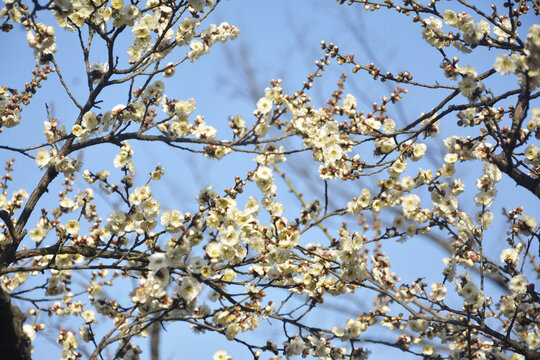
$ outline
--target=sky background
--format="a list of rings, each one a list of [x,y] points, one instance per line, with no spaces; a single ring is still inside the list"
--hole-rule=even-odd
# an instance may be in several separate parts
[[[439,67],[440,55],[422,39],[420,25],[412,23],[411,19],[388,11],[366,12],[359,6],[345,6],[329,0],[225,0],[201,27],[226,21],[240,29],[241,33],[237,40],[215,45],[209,54],[194,63],[185,63],[178,68],[174,77],[165,81],[167,96],[183,99],[195,98],[198,106],[194,113],[204,115],[208,123],[218,129],[218,139],[229,139],[228,116],[242,114],[250,124],[256,100],[263,95],[270,79],[283,79],[284,92],[291,93],[300,88],[308,73],[315,71],[314,62],[322,56],[320,41],[334,42],[346,53],[355,53],[355,60],[362,64],[373,62],[385,72],[409,71],[417,82],[434,83],[436,79],[448,85]],[[162,210],[169,209],[196,212],[195,196],[201,188],[211,184],[217,190],[232,186],[235,175],[243,176],[255,166],[251,156],[235,155],[218,161],[178,152],[159,144],[138,144],[132,141],[137,167],[136,186],[144,185],[148,174],[160,162],[165,168],[166,174],[160,185],[152,187],[156,196],[162,203]],[[77,112],[59,86],[56,75],[52,75],[32,101],[32,106],[24,109],[21,126],[9,130],[9,137],[2,136],[2,143],[23,147],[43,142],[43,123],[46,119],[45,102],[56,118],[70,130]],[[227,349],[235,359],[249,358],[246,349],[218,335],[210,334],[195,336],[185,324],[166,324],[161,341],[161,359],[210,359],[217,349]],[[409,283],[421,274],[431,281],[441,281],[443,251],[432,242],[420,236],[403,244],[394,244],[385,248],[392,262],[392,268]],[[349,72],[345,90],[354,94],[358,100],[358,108],[371,109],[371,103],[390,93],[394,84],[375,82],[364,74],[351,75],[349,67],[339,67],[333,62],[322,79],[316,80],[311,96],[320,107],[330,95],[341,72]],[[0,57],[3,85],[20,89],[29,78],[34,62],[32,51],[27,45],[25,30],[17,26],[13,31],[0,37],[0,44],[10,55]],[[73,34],[60,29],[56,31],[58,50],[55,56],[66,81],[78,99],[83,99],[87,91],[78,39]],[[324,190],[324,184],[316,175],[318,164],[309,161],[309,154],[291,156],[282,167],[293,179],[308,201],[320,197]],[[442,91],[426,91],[407,87],[410,91],[390,113],[398,124],[406,124],[431,109],[446,93]],[[321,326],[343,325],[346,319],[370,306],[370,295],[358,294],[336,302],[329,301],[317,316]],[[491,210],[498,216],[502,205],[508,209],[525,204],[525,212],[539,217],[538,199],[530,201],[527,193],[518,188],[510,181],[505,181]],[[20,187],[32,191],[42,174],[33,160],[2,151],[0,161],[16,157],[13,191]],[[364,179],[353,183],[329,182],[330,209],[341,208],[364,187],[373,187],[373,180]],[[85,168],[95,171],[109,169],[115,178],[112,162],[119,148],[107,145],[85,150],[82,154]],[[35,359],[58,358],[59,348],[54,342],[59,332],[52,329],[49,341],[37,337]],[[496,52],[482,50],[480,54],[465,56],[454,51],[462,60],[461,64],[479,65],[479,73],[492,66]],[[239,335],[243,338],[260,344],[282,332],[280,323],[261,325],[261,331]],[[500,224],[494,224],[489,256],[496,259],[501,250],[506,247]],[[276,180],[280,197],[293,217],[298,205],[282,181]],[[102,98],[104,111],[126,100],[125,90],[106,92]],[[457,170],[456,176],[470,182],[481,173],[481,167],[472,168],[467,164]],[[371,359],[405,358],[401,352],[385,348],[377,348]],[[515,86],[516,78],[497,76],[494,81],[486,84],[494,89]],[[52,206],[56,193],[52,191],[38,203],[38,208]],[[104,218],[116,202],[100,199]],[[454,123],[441,123],[441,131],[450,134],[458,130]],[[473,208],[474,190],[463,194],[464,203]],[[524,39],[526,30],[536,19],[530,15],[519,33]],[[147,341],[139,341],[144,352],[141,358],[148,359],[149,354]],[[91,55],[91,61],[106,61],[101,52],[97,51]],[[116,288],[108,293],[112,296],[122,296],[128,289]],[[79,179],[74,187],[86,188],[87,184]],[[436,168],[428,159],[421,166]],[[52,25],[50,17],[41,16],[42,21]],[[441,6],[453,6],[456,2],[441,2]],[[29,223],[30,227],[38,221],[35,215]],[[124,38],[126,42],[133,36],[129,33]]]

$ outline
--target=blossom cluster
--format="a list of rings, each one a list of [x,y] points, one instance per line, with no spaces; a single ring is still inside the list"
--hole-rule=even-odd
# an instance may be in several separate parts
[[[254,105],[253,117],[229,116],[230,140],[218,140],[216,123],[205,119],[194,98],[168,96],[165,87],[177,68],[207,55],[214,44],[237,38],[239,30],[226,22],[199,30],[217,4],[210,0],[166,1],[149,0],[145,2],[55,0],[46,5],[34,4],[34,11],[52,11],[60,28],[82,34],[86,26],[92,38],[104,40],[108,59],[85,63],[89,93],[88,102],[78,103],[57,70],[58,78],[79,111],[70,123],[49,116],[43,125],[43,143],[27,148],[1,147],[30,157],[44,175],[30,196],[24,189],[11,192],[13,161],[8,161],[0,183],[0,233],[0,289],[31,309],[23,331],[31,342],[45,326],[37,322],[40,311],[52,317],[71,317],[57,333],[62,359],[78,359],[87,349],[78,342],[92,343],[90,358],[96,358],[116,342],[115,358],[138,359],[142,350],[135,338],[149,336],[150,328],[176,322],[188,324],[195,333],[216,332],[247,347],[255,359],[266,351],[272,358],[365,359],[370,353],[365,344],[386,345],[425,358],[486,359],[501,355],[515,360],[535,357],[540,346],[539,303],[533,280],[539,269],[533,256],[540,229],[528,206],[495,211],[507,177],[537,200],[540,171],[540,109],[534,105],[540,80],[540,25],[531,25],[524,40],[519,37],[520,17],[529,10],[521,5],[508,16],[487,15],[467,5],[468,12],[438,11],[436,6],[405,0],[403,7],[386,0],[385,7],[407,15],[414,13],[426,41],[441,52],[441,67],[450,85],[417,83],[409,72],[383,74],[374,64],[360,65],[352,54],[344,55],[335,44],[322,43],[323,55],[301,90],[289,94],[281,80],[272,81]],[[138,141],[155,142],[217,159],[240,152],[255,160],[222,191],[204,185],[191,204],[163,202],[157,187],[173,178],[157,163],[145,175],[133,149]],[[355,95],[346,91],[347,72],[343,73],[330,97],[320,106],[308,95],[314,81],[333,60],[356,76],[366,73],[374,79],[450,93],[435,106],[404,124],[392,110],[407,90],[399,86],[364,110]],[[9,0],[0,12],[6,31],[11,23],[24,25],[39,70],[23,95],[5,87],[0,88],[0,125],[7,129],[21,124],[21,111],[50,69],[41,66],[58,56],[54,27],[35,22],[35,13],[17,0]],[[393,255],[408,244],[432,239],[446,250],[436,271],[432,266],[412,282],[408,273],[401,273]],[[486,72],[448,56],[452,45],[464,54],[486,48],[498,50]],[[118,152],[83,170],[82,151],[103,144],[113,144]],[[352,315],[342,313],[324,320],[314,313],[353,297],[363,299]],[[113,107],[102,107],[103,89],[130,83],[126,101]],[[517,76],[517,88],[499,94],[487,85],[492,78],[510,74]],[[264,331],[277,322],[284,331],[261,344],[248,333]],[[113,56],[117,38],[128,32],[127,61]],[[297,165],[303,153],[309,154],[314,177],[308,179]],[[58,185],[57,201],[53,207],[37,202]],[[382,329],[395,337],[389,340],[371,338],[371,334]],[[329,187],[345,182],[343,196],[337,196]],[[493,239],[505,247],[491,259]],[[233,357],[219,349],[213,359],[228,360]],[[126,296],[116,296],[115,286],[126,286]],[[454,126],[459,132],[442,136],[443,129]],[[364,8],[378,10],[380,6],[365,1]],[[79,176],[87,182],[86,188],[77,188]],[[324,186],[323,196],[309,189]],[[443,31],[443,23],[461,32]],[[65,180],[58,184],[54,180],[61,173]],[[284,195],[287,190],[298,207]],[[288,166],[293,176],[281,170]]]

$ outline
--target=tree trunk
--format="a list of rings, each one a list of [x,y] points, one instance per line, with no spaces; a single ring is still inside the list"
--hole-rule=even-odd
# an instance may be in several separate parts
[[[0,287],[0,357],[4,359],[23,360],[31,360],[31,345],[30,341],[23,331],[23,324],[26,317],[20,310],[18,307],[11,305],[11,299],[8,293]]]

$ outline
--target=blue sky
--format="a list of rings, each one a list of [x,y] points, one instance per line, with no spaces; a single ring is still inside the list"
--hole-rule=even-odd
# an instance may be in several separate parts
[[[209,54],[194,63],[184,63],[173,78],[166,81],[166,94],[180,99],[195,98],[197,105],[196,113],[204,115],[209,124],[219,129],[219,139],[230,137],[227,126],[229,116],[239,114],[251,122],[256,98],[263,95],[270,79],[282,78],[285,91],[290,92],[299,89],[307,74],[315,70],[314,62],[321,56],[320,41],[335,42],[346,53],[354,52],[356,61],[363,64],[373,62],[394,73],[409,70],[419,82],[433,83],[435,79],[448,83],[439,68],[440,54],[422,40],[420,27],[408,18],[385,11],[365,12],[358,6],[345,6],[329,0],[225,0],[203,25],[225,21],[240,28],[241,34],[237,40],[214,46]],[[158,162],[164,165],[166,173],[161,187],[156,189],[156,197],[162,201],[162,208],[195,212],[195,196],[202,187],[211,184],[216,190],[231,186],[235,175],[246,173],[254,164],[250,156],[232,156],[219,162],[174,151],[164,146],[132,143],[137,160],[139,186],[146,182],[146,175]],[[32,101],[32,106],[24,110],[22,122],[31,122],[33,127],[21,126],[10,131],[6,144],[28,146],[42,141],[42,125],[46,118],[44,102],[48,104],[57,118],[70,130],[76,111],[58,85],[52,73],[51,78]],[[209,334],[196,336],[183,324],[168,324],[162,338],[162,359],[209,359],[216,350],[224,348],[237,359],[247,358],[249,354],[245,349],[218,336]],[[408,241],[406,245],[393,244],[388,250],[394,270],[413,280],[427,269],[434,269],[433,281],[440,280],[441,253],[433,243],[418,238]],[[388,85],[379,83],[362,74],[350,75],[350,67],[338,67],[334,62],[322,79],[316,81],[311,97],[321,106],[332,91],[341,71],[349,72],[346,89],[357,97],[360,106],[369,109],[371,103],[390,93]],[[4,70],[1,84],[20,89],[30,76],[33,60],[32,52],[27,46],[25,33],[20,27],[0,38],[0,46],[9,48],[10,56],[0,57],[0,65]],[[76,96],[84,97],[86,88],[81,76],[81,55],[74,34],[57,29],[58,49],[56,57],[66,80]],[[445,92],[428,92],[409,88],[410,92],[392,112],[397,122],[405,123],[430,110]],[[300,189],[313,199],[322,191],[324,184],[316,178],[317,164],[304,161],[308,156],[291,157],[283,167],[297,181]],[[41,175],[33,161],[2,152],[2,161],[15,156],[15,188],[32,189]],[[112,168],[112,161],[118,149],[110,145],[84,151],[85,167],[96,171]],[[510,208],[523,204],[528,195],[514,187],[512,182],[506,182],[492,212],[499,214],[501,205]],[[358,304],[365,307],[371,305],[360,296],[330,304],[320,315],[324,325],[346,315],[333,309],[334,305],[353,311]],[[351,185],[333,181],[329,186],[337,207],[343,206],[346,196],[356,195],[363,186],[371,186],[368,179]],[[485,69],[493,63],[495,52],[483,52],[482,56],[461,56],[463,64],[478,64]],[[58,347],[39,339],[34,359],[48,359],[59,352]],[[104,110],[125,101],[125,92],[111,91],[104,95]],[[282,331],[279,323],[272,326],[265,325],[261,334],[252,335],[255,342],[260,343]],[[385,348],[377,350],[372,359],[382,359],[402,354]],[[285,184],[277,182],[285,203],[295,209],[294,199],[287,194]],[[498,77],[491,87],[515,86],[515,79]],[[47,207],[56,197],[54,190],[38,204],[38,208]],[[496,259],[505,245],[502,239],[489,250]],[[425,254],[432,251],[440,255],[411,262],[413,254]],[[468,169],[458,169],[458,176],[474,180]],[[104,61],[98,51],[90,56],[93,61]],[[531,204],[530,213],[538,215],[538,205]],[[306,170],[308,179],[294,170],[299,168]],[[454,130],[454,125],[441,124],[441,129]],[[140,346],[147,351],[147,344],[143,341]],[[147,359],[150,353],[144,352],[142,359]],[[43,16],[43,22],[52,20]],[[80,180],[76,185],[85,187]],[[241,338],[250,339],[249,333]]]

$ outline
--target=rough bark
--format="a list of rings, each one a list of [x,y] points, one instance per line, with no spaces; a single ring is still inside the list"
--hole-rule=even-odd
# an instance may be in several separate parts
[[[0,287],[0,356],[2,359],[19,360],[31,360],[31,345],[30,341],[23,331],[23,324],[26,317],[20,310],[18,307],[12,305],[10,295]]]

